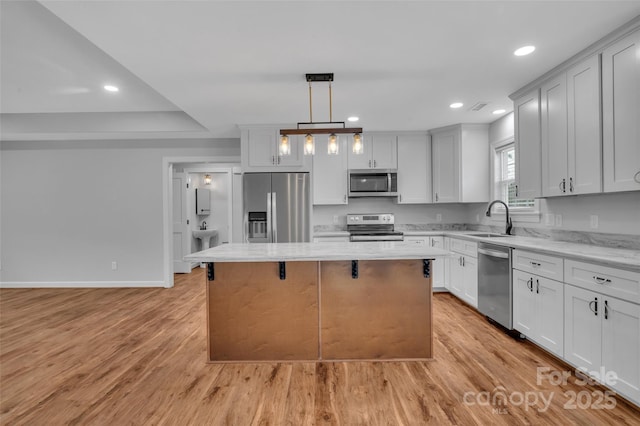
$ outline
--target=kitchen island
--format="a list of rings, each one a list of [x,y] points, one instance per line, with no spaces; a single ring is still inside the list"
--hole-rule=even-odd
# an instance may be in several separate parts
[[[223,245],[190,255],[184,259],[207,263],[207,332],[209,361],[349,360],[414,359],[428,359],[432,357],[431,260],[449,255],[448,251],[402,242],[364,242],[360,243],[309,243],[235,244]]]

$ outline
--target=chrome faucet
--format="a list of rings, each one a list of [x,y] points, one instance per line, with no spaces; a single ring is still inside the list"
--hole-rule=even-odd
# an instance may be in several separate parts
[[[495,200],[491,202],[490,202],[487,208],[486,215],[487,217],[491,217],[491,208],[492,208],[494,204],[499,203],[505,206],[505,210],[506,223],[505,230],[505,235],[510,235],[512,230],[512,222],[509,216],[509,209],[507,204],[501,200]]]
[[[207,225],[206,221],[203,221],[200,227],[200,230],[205,230],[207,229]]]

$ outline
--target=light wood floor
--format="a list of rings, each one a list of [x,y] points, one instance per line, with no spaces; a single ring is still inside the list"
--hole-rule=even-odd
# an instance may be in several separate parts
[[[173,289],[0,289],[0,424],[42,425],[73,424],[129,424],[206,425],[291,424],[391,425],[448,424],[640,424],[640,412],[618,398],[614,409],[565,409],[566,392],[600,392],[603,388],[577,386],[573,377],[567,385],[536,384],[536,366],[562,371],[569,368],[528,342],[518,342],[493,328],[485,319],[447,293],[434,295],[434,360],[426,362],[206,364],[204,270],[197,269],[190,275],[178,275]],[[510,399],[505,405],[464,404],[484,392],[494,395],[501,390]],[[526,391],[552,400],[547,411],[541,401],[531,407],[518,403]]]

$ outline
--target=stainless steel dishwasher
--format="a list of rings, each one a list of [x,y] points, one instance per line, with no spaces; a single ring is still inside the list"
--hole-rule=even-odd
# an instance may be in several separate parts
[[[487,243],[478,243],[478,310],[483,314],[509,330],[512,330],[512,282],[511,269],[512,265],[511,254],[511,248],[501,246]]]

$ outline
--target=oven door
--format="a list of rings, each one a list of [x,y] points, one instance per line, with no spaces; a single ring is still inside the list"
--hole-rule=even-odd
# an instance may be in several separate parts
[[[392,196],[397,196],[397,172],[389,170],[382,171],[354,170],[349,171],[349,197]]]

